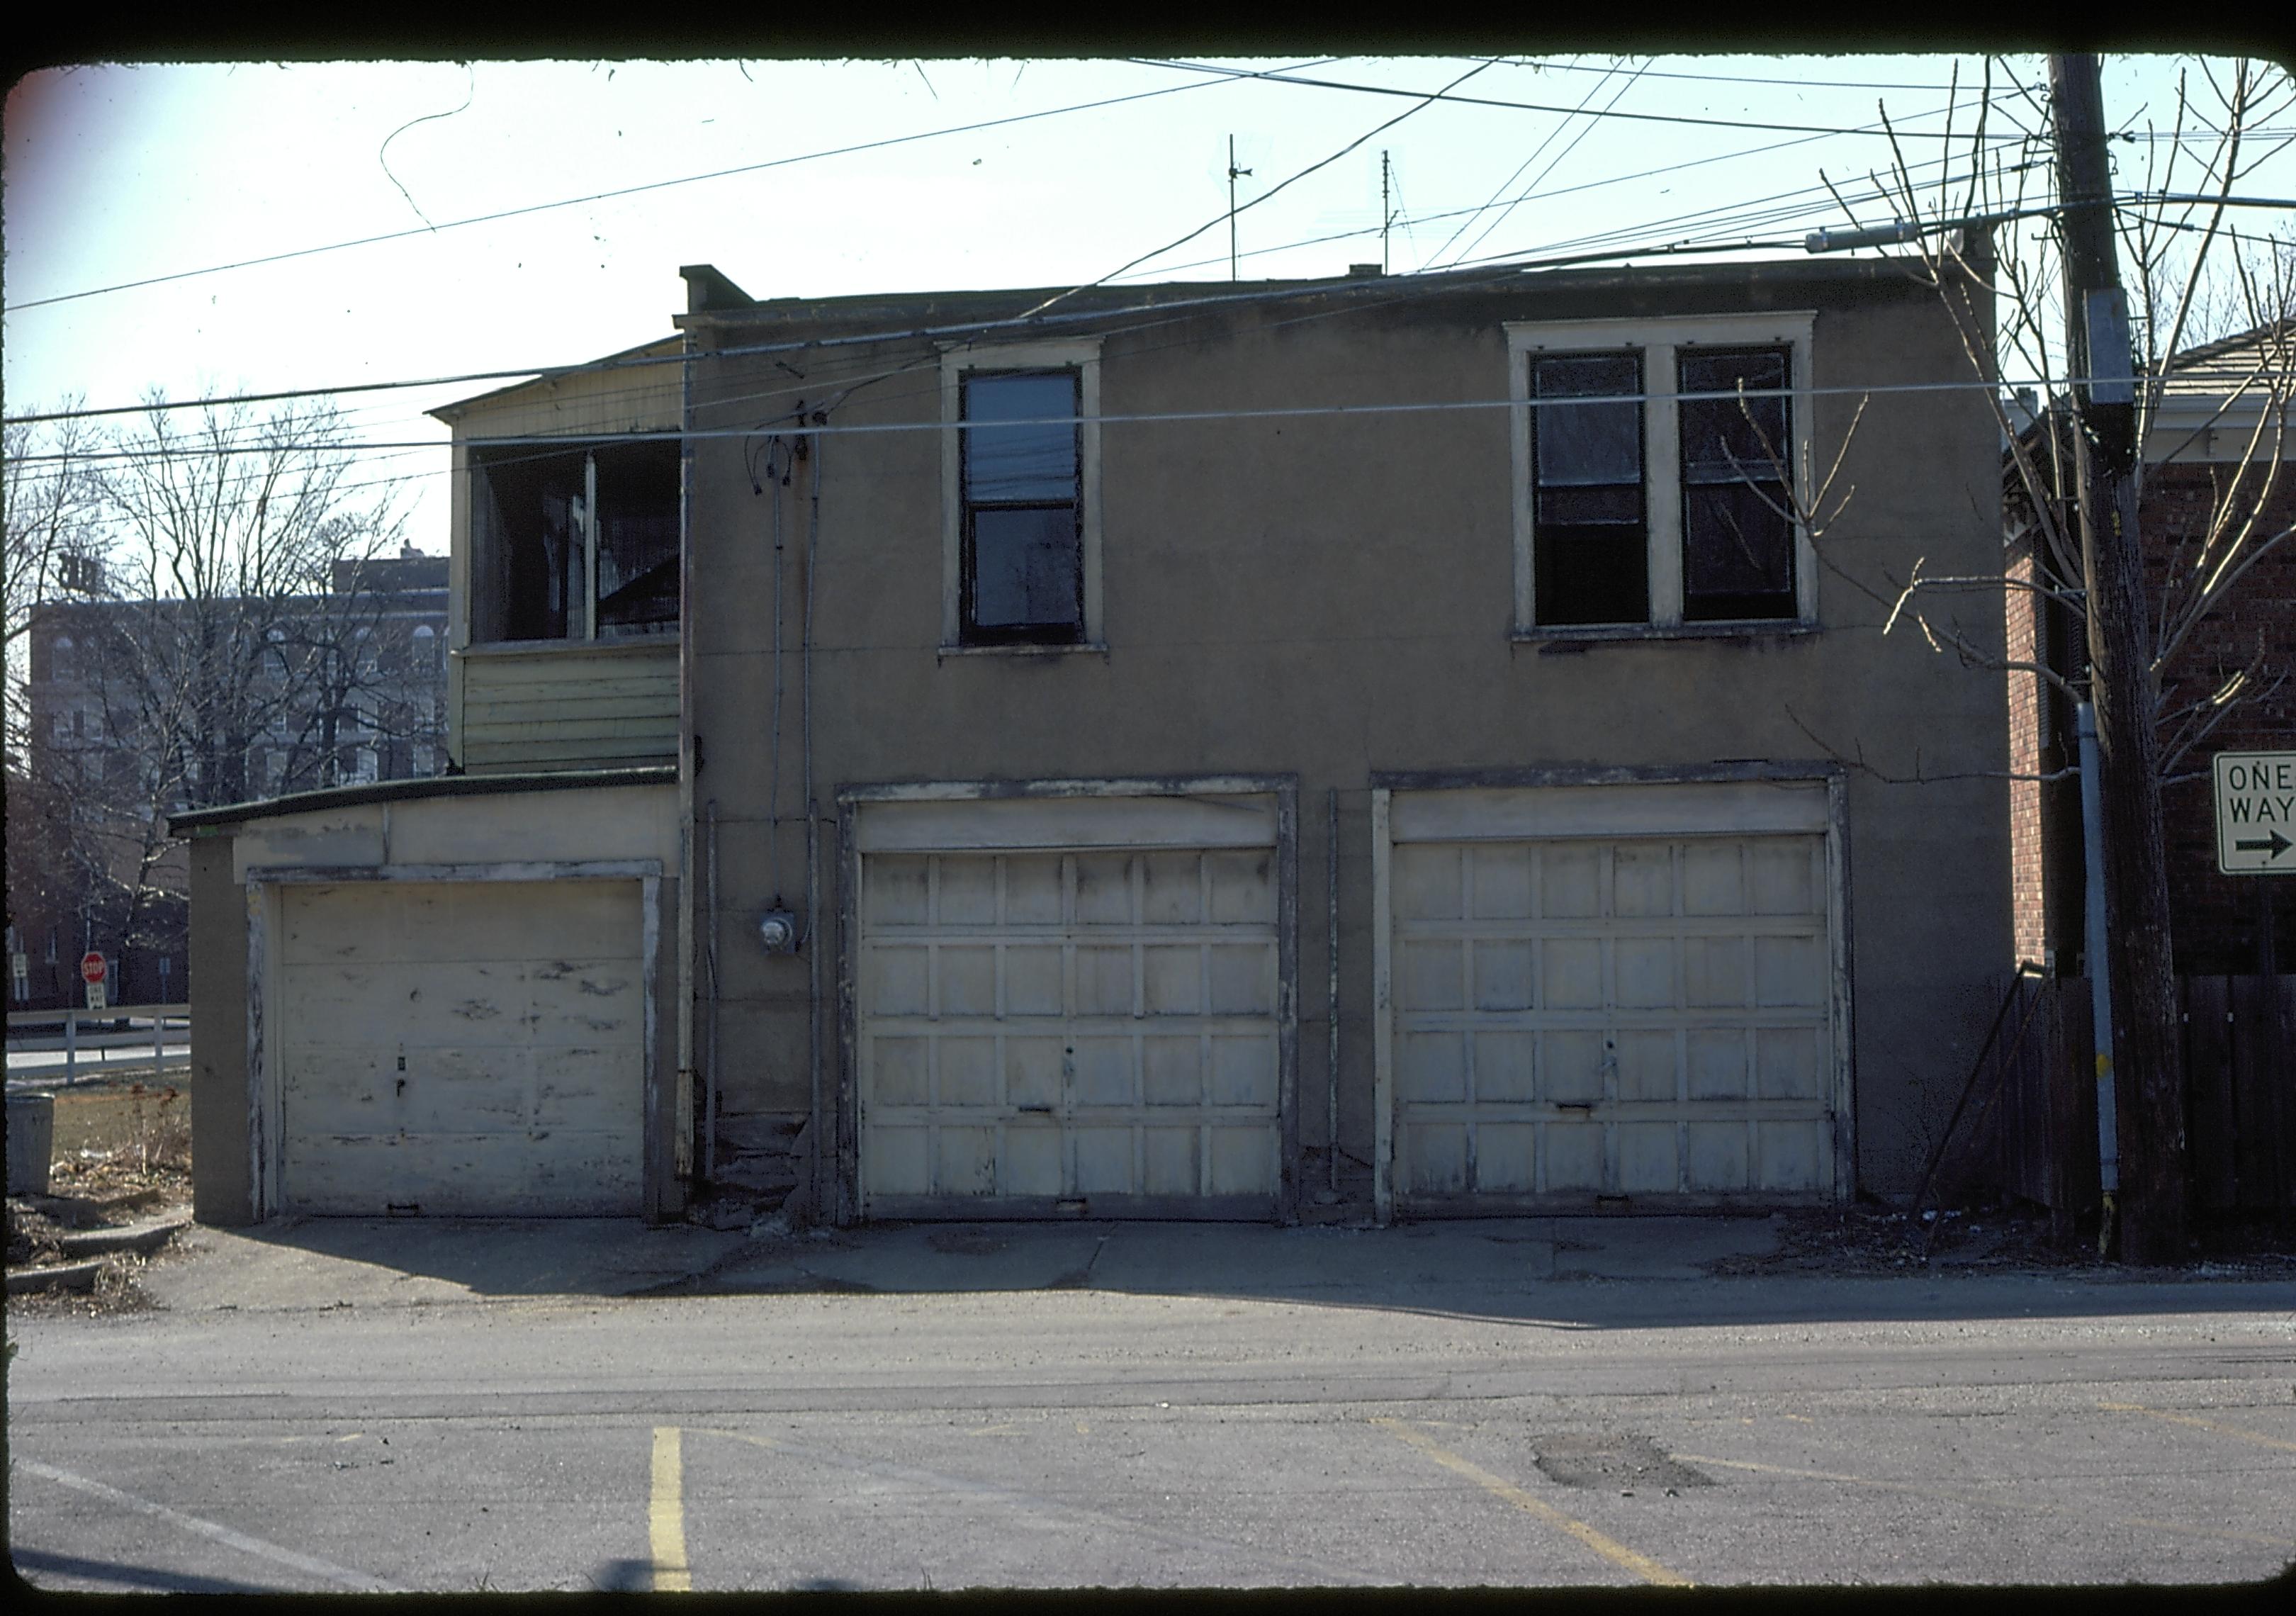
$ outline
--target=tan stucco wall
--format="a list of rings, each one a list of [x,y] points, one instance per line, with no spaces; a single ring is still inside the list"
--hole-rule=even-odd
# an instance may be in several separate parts
[[[1840,475],[1850,504],[1821,540],[1816,634],[1561,645],[1513,643],[1512,462],[1505,410],[1106,425],[1102,439],[1107,654],[940,657],[942,487],[937,431],[824,439],[813,662],[816,799],[830,815],[838,787],[871,781],[1296,773],[1300,784],[1300,1033],[1303,1139],[1320,1143],[1324,1078],[1324,791],[1341,793],[1342,1144],[1367,1158],[1371,1137],[1369,776],[1375,771],[1857,759],[1911,785],[1850,768],[1848,842],[1860,1181],[1874,1190],[1907,1189],[1984,1031],[1986,985],[2010,963],[2003,680],[1931,649],[1909,625],[1882,636],[1890,596],[1916,555],[1932,575],[1998,570],[1997,431],[1978,391],[1874,394]],[[1106,337],[1101,368],[1103,414],[1506,398],[1505,321],[1765,308],[1816,309],[1816,387],[1969,381],[1967,362],[1932,293],[1904,283],[1789,276],[1733,291],[1728,272],[1464,295],[1302,321],[1303,307],[1250,308]],[[690,496],[694,714],[708,760],[695,796],[719,814],[724,1110],[728,1119],[800,1112],[808,1103],[807,960],[763,956],[748,926],[774,892],[766,851],[774,596],[772,500],[753,493],[741,439],[697,442]],[[797,641],[810,463],[786,492],[781,894],[800,906],[804,885]],[[833,423],[938,422],[937,373],[921,343],[837,350],[840,378],[920,367],[854,390]],[[831,385],[799,386],[761,360],[734,360],[704,373],[703,397],[750,395],[738,408],[701,409],[697,427],[749,426]],[[1975,593],[1941,609],[1977,646],[1999,652],[1998,597]],[[1814,412],[1822,473],[1858,400],[1822,393]],[[834,947],[834,816],[825,822],[824,943]]]

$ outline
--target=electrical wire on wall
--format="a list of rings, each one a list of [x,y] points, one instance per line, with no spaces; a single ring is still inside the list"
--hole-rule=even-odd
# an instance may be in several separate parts
[[[818,923],[821,888],[818,823],[814,797],[814,763],[812,708],[815,577],[817,564],[824,441],[816,435],[798,440],[808,447],[810,500],[801,620],[801,753],[807,831],[808,885],[804,941],[809,958],[809,1032],[812,1160],[808,1165],[816,1209],[822,1202],[824,1065],[822,1031],[823,1000],[822,960]],[[807,419],[800,404],[801,425],[826,425],[827,410],[816,410]]]

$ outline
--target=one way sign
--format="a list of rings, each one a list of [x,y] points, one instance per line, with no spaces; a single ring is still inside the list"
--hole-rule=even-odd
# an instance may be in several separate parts
[[[2296,751],[2217,753],[2214,761],[2215,805],[2218,870],[2225,874],[2296,874]]]

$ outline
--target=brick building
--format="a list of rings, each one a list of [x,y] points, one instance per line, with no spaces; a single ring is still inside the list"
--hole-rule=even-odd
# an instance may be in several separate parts
[[[2163,792],[2174,954],[2178,974],[2240,974],[2258,970],[2265,878],[2222,875],[2216,869],[2209,760],[2217,751],[2296,747],[2296,540],[2262,548],[2296,522],[2296,480],[2282,466],[2276,441],[2284,423],[2296,322],[2283,322],[2185,352],[2170,370],[2146,432],[2140,505],[2147,589],[2158,636],[2164,598],[2170,611],[2186,598],[2214,527],[2219,549],[2245,524],[2252,529],[2234,557],[2254,555],[2225,596],[2172,650],[2162,673],[2164,753],[2191,742],[2169,768]],[[2082,973],[2084,893],[2078,763],[2071,700],[2035,672],[2009,675],[2012,771],[2011,802],[2014,931],[2018,957],[2065,974]],[[2013,463],[2005,458],[2008,652],[2011,662],[2038,662],[2078,683],[2086,668],[2085,627],[2078,613],[2027,587],[2051,565]],[[2276,945],[2282,970],[2296,960],[2296,892],[2276,899]],[[2046,457],[2047,427],[2037,423],[2023,435],[2030,448]],[[2078,532],[2069,497],[2063,530]]]

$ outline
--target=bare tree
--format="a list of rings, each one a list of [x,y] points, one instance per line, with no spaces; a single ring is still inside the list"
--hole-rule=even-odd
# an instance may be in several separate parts
[[[125,949],[173,945],[186,901],[184,862],[166,833],[169,812],[242,800],[271,789],[340,783],[349,717],[381,677],[377,660],[361,649],[382,613],[377,596],[355,587],[357,570],[398,540],[403,521],[390,500],[346,487],[356,463],[343,417],[328,406],[290,406],[259,417],[242,406],[211,405],[188,412],[156,407],[108,440],[96,501],[108,538],[105,600],[69,608],[84,727],[43,739],[52,769],[69,779],[73,843],[88,847],[93,898]],[[287,769],[250,773],[250,761],[290,753]],[[339,591],[348,564],[355,587]]]

